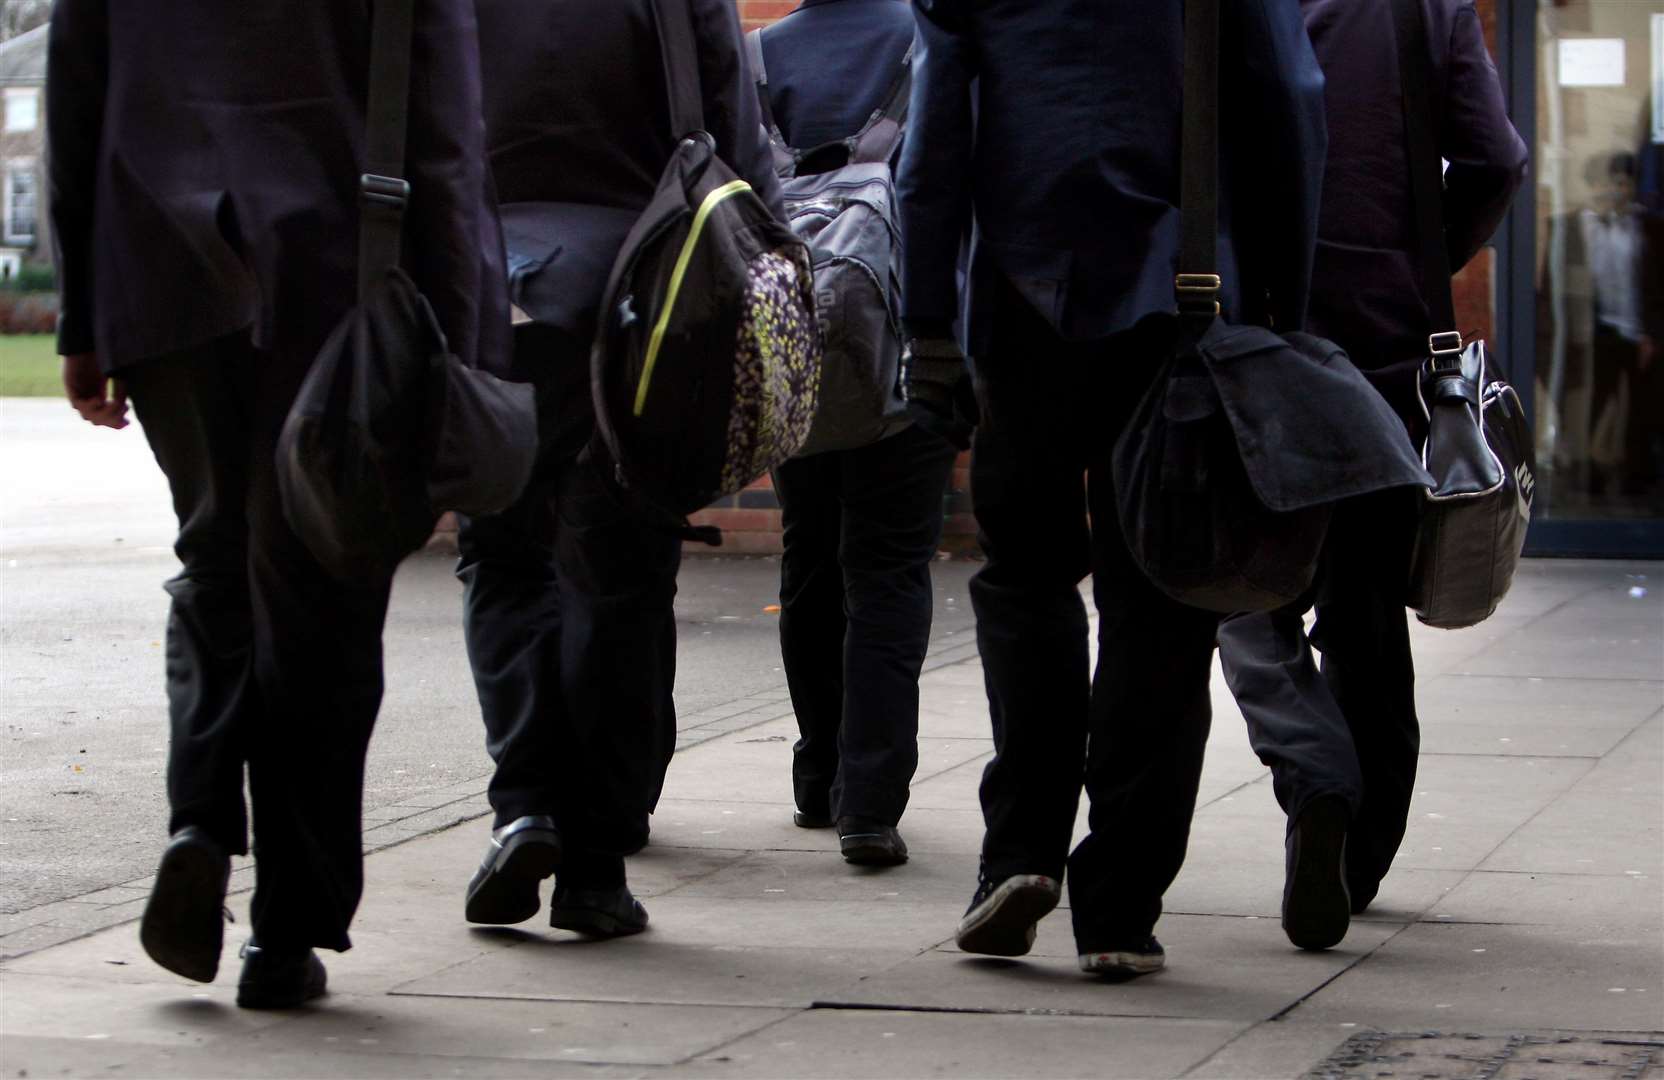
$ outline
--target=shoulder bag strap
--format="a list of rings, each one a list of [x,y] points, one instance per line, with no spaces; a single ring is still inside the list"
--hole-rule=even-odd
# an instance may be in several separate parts
[[[361,301],[400,263],[403,217],[410,192],[405,163],[415,0],[374,0],[371,30],[371,48],[365,140],[365,171],[360,177],[359,296]]]
[[[668,99],[673,139],[680,140],[688,135],[705,129],[702,88],[698,63],[698,46],[693,24],[690,0],[651,0],[658,33]]]
[[[1219,62],[1220,0],[1186,0],[1181,181],[1181,247],[1175,291],[1179,312],[1193,330],[1204,329],[1218,315],[1221,284],[1217,264],[1219,149]]]
[[[764,126],[773,132],[776,126],[768,89],[767,69],[762,44],[762,30],[758,28],[747,33],[745,38],[747,57],[755,83]]]
[[[851,163],[876,163],[888,162],[900,143],[905,126],[911,94],[914,44],[910,43],[901,63],[901,69],[892,85],[885,101],[854,141],[850,158]]]
[[[1430,62],[1427,28],[1421,0],[1392,0],[1401,85],[1401,100],[1406,136],[1419,269],[1423,293],[1430,310],[1434,331],[1428,347],[1435,354],[1460,353],[1462,348],[1454,310],[1450,266],[1442,213],[1443,184],[1442,168],[1436,142],[1433,107],[1430,92],[1434,77]]]

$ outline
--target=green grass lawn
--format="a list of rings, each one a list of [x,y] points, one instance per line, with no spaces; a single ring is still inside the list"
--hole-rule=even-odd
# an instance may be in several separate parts
[[[26,335],[0,335],[0,396],[52,397],[61,396],[63,391],[54,334],[30,334]]]

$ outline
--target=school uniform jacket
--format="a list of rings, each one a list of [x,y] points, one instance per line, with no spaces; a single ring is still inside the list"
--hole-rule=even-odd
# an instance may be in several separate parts
[[[108,371],[243,330],[284,361],[307,362],[356,299],[357,231],[373,3],[368,0],[56,0],[52,21],[48,84],[49,187],[63,294],[58,348],[66,354],[96,350]],[[432,305],[452,349],[467,362],[499,358],[508,332],[500,237],[486,189],[476,25],[472,0],[416,0],[407,163],[410,192],[404,264]]]
[[[1172,0],[914,0],[919,34],[909,132],[899,176],[904,245],[904,316],[913,333],[938,333],[957,315],[956,268],[962,236],[974,211],[978,234],[972,269],[972,307],[989,271],[1003,274],[1065,339],[1097,339],[1125,330],[1150,313],[1173,311],[1179,237],[1178,197],[1182,103],[1183,2]],[[1298,327],[1306,307],[1325,145],[1321,75],[1301,22],[1297,0],[1222,0],[1220,270],[1228,315]]]

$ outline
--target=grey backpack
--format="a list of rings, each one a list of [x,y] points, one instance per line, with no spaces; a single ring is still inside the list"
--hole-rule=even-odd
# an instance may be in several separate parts
[[[792,231],[808,245],[813,265],[816,305],[824,343],[820,404],[800,456],[869,445],[908,425],[900,381],[901,332],[899,318],[900,239],[891,160],[901,141],[911,86],[911,47],[886,101],[854,136],[805,151],[788,146],[773,116],[759,30],[747,36],[747,49]]]

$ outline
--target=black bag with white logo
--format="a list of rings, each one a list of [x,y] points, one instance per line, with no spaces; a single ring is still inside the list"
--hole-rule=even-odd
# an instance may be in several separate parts
[[[402,224],[409,186],[404,179],[414,0],[377,0],[373,22],[365,174],[361,179],[358,304],[335,328],[314,360],[280,432],[275,467],[285,518],[313,556],[334,578],[351,583],[387,579],[403,558],[426,543],[442,511],[488,514],[510,506],[529,480],[537,450],[537,426],[533,386],[506,382],[464,364],[450,352],[430,305],[399,266]]]
[[[1411,572],[1409,603],[1424,624],[1451,630],[1473,625],[1489,617],[1509,590],[1525,542],[1536,480],[1533,438],[1516,391],[1496,374],[1483,341],[1464,343],[1455,325],[1450,268],[1442,218],[1442,173],[1432,125],[1424,16],[1418,0],[1394,0],[1403,100],[1423,287],[1436,325],[1447,329],[1432,335],[1420,383],[1421,399],[1429,425],[1422,459],[1435,481],[1423,510]]]

